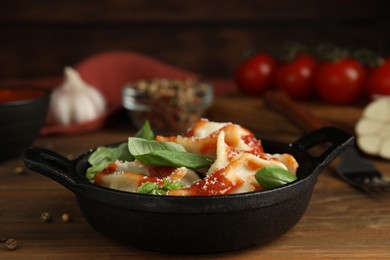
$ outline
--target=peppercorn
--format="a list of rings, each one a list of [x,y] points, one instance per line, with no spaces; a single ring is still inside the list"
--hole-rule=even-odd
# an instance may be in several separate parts
[[[25,173],[23,172],[25,172],[23,167],[21,166],[19,166],[15,168],[13,173],[16,175],[21,175]]]
[[[61,218],[63,222],[69,222],[71,219],[69,214],[65,213],[63,214],[62,214]]]
[[[0,234],[0,243],[3,243],[8,239],[4,234]]]
[[[17,240],[15,239],[10,238],[12,239],[8,239],[5,241],[5,245],[6,249],[9,249],[7,250],[12,251],[16,249],[18,245]]]
[[[41,215],[41,220],[46,223],[50,222],[51,220],[51,215],[47,212],[43,212]]]

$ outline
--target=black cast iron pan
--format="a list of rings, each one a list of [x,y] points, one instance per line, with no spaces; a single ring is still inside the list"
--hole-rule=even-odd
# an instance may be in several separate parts
[[[290,153],[296,158],[299,164],[298,173],[298,180],[287,185],[264,191],[230,195],[203,197],[177,197],[137,194],[109,189],[92,184],[84,176],[86,170],[89,166],[87,160],[93,149],[74,160],[70,160],[52,151],[41,148],[31,147],[26,148],[24,152],[24,161],[27,168],[42,174],[58,182],[76,194],[76,199],[85,218],[93,228],[106,236],[131,246],[149,250],[176,253],[205,253],[235,250],[257,245],[268,243],[293,227],[302,217],[308,205],[318,175],[333,159],[354,142],[353,136],[339,129],[327,127],[309,133],[293,143],[288,145],[262,140],[265,151],[269,153]],[[307,152],[312,148],[324,143],[331,143],[330,147],[317,156],[312,156]]]

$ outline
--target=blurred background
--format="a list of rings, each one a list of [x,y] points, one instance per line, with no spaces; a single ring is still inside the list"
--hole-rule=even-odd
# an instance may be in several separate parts
[[[78,1],[74,0],[45,0],[37,1],[17,0],[3,2],[0,11],[0,28],[1,32],[0,51],[0,79],[37,77],[62,74],[64,66],[72,65],[96,53],[114,50],[123,50],[139,52],[190,71],[209,77],[230,77],[245,52],[252,48],[274,54],[280,46],[289,41],[293,41],[308,45],[314,45],[326,42],[349,48],[367,47],[385,55],[390,54],[390,1],[366,0],[308,0],[296,1],[274,0],[221,0],[199,1],[166,0],[162,1],[138,0],[115,0],[111,1],[97,0]]]

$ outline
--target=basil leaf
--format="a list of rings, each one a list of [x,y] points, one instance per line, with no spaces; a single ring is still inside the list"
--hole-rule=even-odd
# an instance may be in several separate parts
[[[193,169],[196,169],[205,167],[209,167],[214,161],[213,159],[202,155],[191,153],[179,151],[160,150],[156,150],[149,153],[145,154],[134,155],[136,159],[147,165],[152,166],[164,166],[181,167],[185,167]]]
[[[130,152],[133,156],[141,155],[150,153],[154,151],[170,151],[185,152],[185,148],[179,144],[171,142],[160,142],[152,140],[146,140],[141,138],[135,137],[130,137],[128,140],[128,148]]]
[[[86,176],[89,180],[93,180],[96,173],[100,172],[102,170],[109,164],[116,160],[129,161],[133,161],[134,157],[129,153],[128,143],[124,143],[116,147],[98,147],[89,157],[88,161],[91,165],[86,172]],[[154,139],[155,136],[148,121],[146,121],[142,128],[135,134],[135,137],[150,140]]]
[[[135,137],[136,137],[148,140],[153,140],[155,137],[155,135],[151,128],[149,121],[146,121],[142,127],[134,136]]]
[[[88,159],[88,161],[92,166],[87,169],[86,176],[89,180],[93,180],[95,174],[101,171],[105,167],[109,164],[116,160],[131,161],[135,159],[130,153],[128,149],[127,143],[124,143],[116,147],[99,147],[92,153]]]
[[[255,177],[260,186],[265,187],[263,188],[269,189],[284,185],[291,182],[296,180],[298,178],[285,169],[275,165],[270,165],[262,168],[256,172]]]

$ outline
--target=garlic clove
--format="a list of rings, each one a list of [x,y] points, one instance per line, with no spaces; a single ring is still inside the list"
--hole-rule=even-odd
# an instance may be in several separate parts
[[[68,108],[69,104],[69,102],[68,98],[64,97],[64,91],[60,89],[52,92],[49,109],[56,121],[63,125],[70,125],[72,120],[72,117],[71,112]]]
[[[64,72],[65,77],[62,85],[53,91],[50,104],[50,111],[56,122],[65,125],[69,125],[76,122],[78,124],[94,120],[105,113],[106,109],[106,102],[102,94],[97,89],[85,82],[77,71],[70,67],[65,67]]]
[[[383,143],[382,141],[381,149],[380,147],[379,154],[380,156],[386,159],[389,159],[390,161],[390,137],[386,138],[384,141]]]
[[[360,135],[373,134],[377,133],[383,127],[383,123],[376,120],[373,120],[368,118],[364,118],[357,123],[356,128],[356,133]]]
[[[386,159],[390,159],[390,96],[383,96],[377,99],[376,99],[369,103],[363,111],[362,118],[358,122],[355,127],[355,131],[357,136],[357,144],[360,149],[364,152],[368,154],[378,156]]]
[[[376,136],[372,136],[366,135],[367,136],[362,136],[358,138],[357,143],[360,149],[362,150],[366,153],[372,155],[376,155],[378,154],[381,143],[381,139],[380,138]]]
[[[94,88],[86,88],[86,92],[87,91],[90,98],[90,101],[93,103],[96,110],[99,115],[104,113],[106,109],[106,104],[104,99],[100,92]]]
[[[83,88],[90,85],[83,81],[80,75],[77,71],[70,67],[65,67],[64,72],[65,76],[65,80],[63,84],[63,88],[68,89],[76,89]]]
[[[84,95],[75,95],[72,100],[74,105],[73,106],[72,115],[76,123],[81,123],[85,122],[90,121],[98,117],[99,115],[98,111],[96,110],[94,105],[92,101],[90,100],[88,96]],[[83,105],[78,105],[81,104]]]
[[[375,120],[382,121],[380,122],[387,121],[390,117],[390,102],[388,98],[386,98],[382,97],[375,100],[368,105],[365,109],[363,115],[363,117],[368,118]]]

